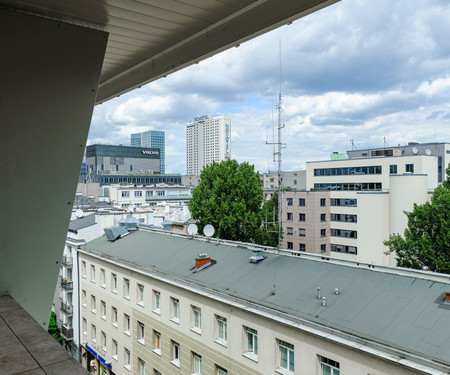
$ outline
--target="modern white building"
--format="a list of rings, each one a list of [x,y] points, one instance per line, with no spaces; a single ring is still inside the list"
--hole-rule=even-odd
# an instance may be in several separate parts
[[[144,374],[245,375],[344,374],[348,375],[375,374],[379,375],[448,374],[450,370],[450,305],[450,284],[448,275],[375,265],[292,251],[265,249],[253,250],[254,245],[183,235],[140,228],[112,242],[103,236],[78,248],[81,299],[80,314],[83,365],[91,372],[96,368],[98,374]]]
[[[204,166],[217,162],[230,159],[231,157],[231,121],[228,115],[225,115],[213,117],[208,115],[195,117],[193,122],[188,123],[186,129],[186,171],[187,175],[200,175]]]

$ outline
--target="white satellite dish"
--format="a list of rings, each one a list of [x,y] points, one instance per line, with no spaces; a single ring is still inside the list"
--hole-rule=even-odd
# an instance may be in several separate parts
[[[425,153],[427,154],[425,155],[429,155],[427,156],[431,155],[431,150],[430,149],[426,149]]]
[[[417,154],[418,152],[418,148],[417,147],[413,147],[412,152],[413,154]]]
[[[78,219],[79,218],[83,217],[84,212],[82,211],[84,210],[78,209],[75,211],[75,215]]]
[[[189,224],[187,228],[187,233],[190,235],[196,235],[198,232],[198,228],[196,224]]]
[[[215,230],[213,226],[209,224],[205,226],[203,230],[205,236],[210,237],[214,235]]]

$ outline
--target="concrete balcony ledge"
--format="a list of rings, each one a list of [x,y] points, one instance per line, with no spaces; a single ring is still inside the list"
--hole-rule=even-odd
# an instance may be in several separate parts
[[[59,345],[59,343],[50,335],[11,297],[6,294],[0,297],[0,375],[24,374],[31,375],[41,375],[39,374],[56,375],[62,374],[69,375],[88,375],[89,373]]]

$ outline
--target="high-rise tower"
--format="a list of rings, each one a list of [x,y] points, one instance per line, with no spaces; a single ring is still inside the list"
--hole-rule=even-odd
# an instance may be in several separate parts
[[[149,130],[145,132],[139,133],[131,134],[131,146],[143,147],[158,148],[160,149],[160,173],[165,175],[165,135],[164,131]]]

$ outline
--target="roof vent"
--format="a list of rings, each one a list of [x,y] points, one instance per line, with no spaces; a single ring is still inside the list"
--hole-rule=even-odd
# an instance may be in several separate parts
[[[133,231],[137,230],[137,227],[140,222],[140,220],[130,215],[126,215],[128,216],[125,218],[120,219],[118,222],[119,226],[124,227],[129,231]]]
[[[252,256],[249,257],[250,264],[251,263],[257,263],[263,260],[264,260],[265,257],[263,255],[262,249],[258,248],[253,248],[252,251]]]
[[[448,292],[445,292],[444,304],[446,304],[450,305],[450,291],[446,291]]]
[[[129,234],[129,233],[125,227],[117,226],[116,227],[112,227],[104,228],[104,231],[108,241],[113,242],[119,238],[121,238]]]
[[[195,271],[193,272],[198,272],[210,265],[211,265],[211,258],[205,253],[199,253],[195,260]]]
[[[170,231],[172,229],[173,223],[172,221],[168,220],[164,220],[162,223],[163,229],[166,230]]]

